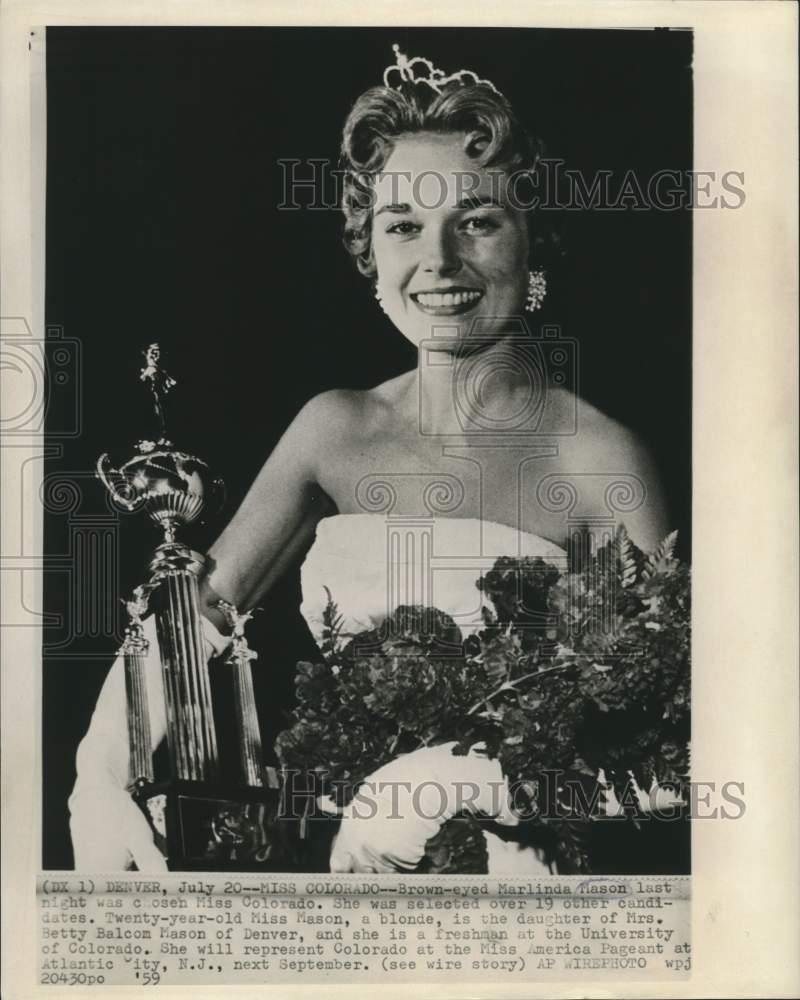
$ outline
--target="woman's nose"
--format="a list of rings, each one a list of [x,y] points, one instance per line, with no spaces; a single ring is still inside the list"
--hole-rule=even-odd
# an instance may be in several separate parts
[[[443,228],[439,230],[430,232],[425,246],[424,269],[428,273],[446,276],[457,273],[462,265],[458,250],[457,242],[453,234]]]

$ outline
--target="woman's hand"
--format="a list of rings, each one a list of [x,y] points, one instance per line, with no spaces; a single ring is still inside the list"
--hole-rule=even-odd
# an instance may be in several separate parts
[[[415,869],[424,855],[426,842],[437,833],[443,823],[461,811],[487,816],[504,825],[516,825],[519,821],[510,808],[508,785],[497,760],[488,758],[477,745],[468,754],[457,756],[452,753],[454,742],[441,746],[421,749],[400,757],[377,770],[361,787],[343,814],[342,823],[333,844],[330,863],[330,872],[390,872]]]

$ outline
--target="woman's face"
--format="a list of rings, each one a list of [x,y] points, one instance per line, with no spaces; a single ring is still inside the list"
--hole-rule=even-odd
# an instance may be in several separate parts
[[[439,337],[442,350],[452,349],[454,337],[463,342],[468,336],[498,334],[508,327],[508,318],[521,316],[527,292],[529,240],[525,213],[508,202],[508,175],[498,170],[482,170],[464,150],[465,135],[421,133],[399,139],[375,185],[372,237],[381,305],[395,325],[416,346]]]

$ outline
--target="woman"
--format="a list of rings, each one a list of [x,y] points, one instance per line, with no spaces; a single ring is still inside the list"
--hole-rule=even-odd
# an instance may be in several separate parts
[[[425,60],[409,60],[395,48],[397,65],[386,71],[383,85],[360,96],[344,125],[345,243],[392,323],[418,349],[419,367],[367,391],[329,391],[305,405],[271,454],[236,515],[212,548],[203,591],[209,654],[226,646],[214,605],[221,596],[241,609],[254,606],[293,562],[307,553],[303,569],[303,612],[315,631],[327,586],[331,589],[352,635],[380,620],[398,604],[429,604],[449,613],[465,633],[480,627],[480,608],[475,606],[475,573],[501,555],[525,554],[560,559],[577,526],[585,533],[599,516],[607,523],[609,481],[623,479],[635,501],[626,504],[625,527],[638,546],[649,551],[666,532],[665,514],[654,466],[636,436],[573,394],[556,376],[523,319],[540,306],[545,281],[533,262],[536,224],[522,197],[536,166],[536,147],[492,84],[464,70],[447,77]],[[144,819],[126,792],[127,762],[122,664],[118,661],[110,673],[78,755],[78,778],[70,801],[76,868],[117,869],[133,859],[141,871],[165,868]],[[438,815],[410,815],[395,823],[362,822],[353,813],[344,818],[332,853],[331,870],[384,871],[414,868],[428,839],[457,808],[449,793]],[[449,790],[468,780],[476,786],[469,809],[513,825],[499,764],[475,748],[465,757],[454,757],[446,746],[409,753],[381,770],[376,777],[413,784],[432,777]],[[153,745],[163,738],[165,727],[158,663],[148,661]],[[497,839],[490,851],[490,871],[536,870],[541,862],[533,856],[506,858]],[[574,501],[566,513],[551,487],[572,480]],[[387,818],[391,803],[375,793],[372,804],[380,817]],[[395,545],[397,524],[405,524],[402,556]]]

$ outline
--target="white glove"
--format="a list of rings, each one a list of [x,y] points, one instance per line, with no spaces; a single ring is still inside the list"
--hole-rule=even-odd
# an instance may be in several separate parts
[[[114,662],[100,692],[88,730],[78,748],[76,759],[77,778],[69,800],[70,824],[76,870],[99,872],[125,870],[133,863],[143,872],[167,871],[166,861],[154,842],[149,823],[126,789],[129,779],[129,750],[124,669],[124,659],[120,656]],[[166,720],[161,666],[154,615],[144,621],[144,636],[149,642],[148,654],[143,658],[148,699],[152,749],[156,749],[166,734]],[[207,657],[221,652],[229,642],[207,619],[202,618]]]
[[[461,811],[493,818],[502,825],[517,825],[519,819],[511,810],[507,780],[503,776],[499,761],[487,757],[480,746],[472,747],[468,754],[456,756],[452,752],[455,742],[436,747],[420,749],[402,756],[378,769],[361,787],[350,804],[344,811],[341,825],[333,844],[330,862],[330,872],[368,872],[379,873],[414,869],[423,857],[426,842],[437,833],[443,823]]]

